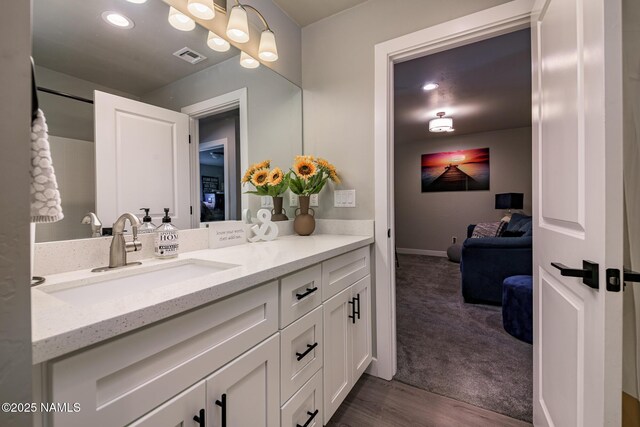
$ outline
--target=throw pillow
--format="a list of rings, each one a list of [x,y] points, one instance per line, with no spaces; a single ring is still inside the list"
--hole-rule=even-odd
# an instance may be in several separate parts
[[[501,223],[499,222],[492,222],[488,223],[478,223],[475,227],[472,234],[472,238],[490,237],[494,237],[496,236]]]

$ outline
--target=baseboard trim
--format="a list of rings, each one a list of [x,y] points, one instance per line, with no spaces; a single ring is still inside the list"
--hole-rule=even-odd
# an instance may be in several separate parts
[[[446,251],[426,250],[422,249],[404,248],[397,248],[396,250],[398,254],[403,254],[422,255],[442,257],[447,257]]]

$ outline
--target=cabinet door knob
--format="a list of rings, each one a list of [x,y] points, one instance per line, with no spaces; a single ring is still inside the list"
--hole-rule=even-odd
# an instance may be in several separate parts
[[[307,349],[302,353],[296,352],[297,360],[299,361],[301,360],[315,348],[319,345],[318,344],[316,341],[314,344],[307,344]]]
[[[199,414],[199,415],[194,416],[193,419],[195,421],[199,424],[200,427],[205,427],[205,409],[200,409]]]
[[[308,412],[306,413],[310,416],[304,425],[296,424],[296,427],[308,427],[315,417],[319,412],[319,410],[317,409],[313,412]]]
[[[216,400],[215,403],[217,406],[221,407],[221,427],[226,427],[227,423],[227,415],[226,411],[227,407],[227,397],[226,393],[223,393],[220,400]]]
[[[307,288],[305,293],[300,294],[296,293],[296,296],[298,300],[301,300],[311,294],[318,290],[317,286],[312,288]]]

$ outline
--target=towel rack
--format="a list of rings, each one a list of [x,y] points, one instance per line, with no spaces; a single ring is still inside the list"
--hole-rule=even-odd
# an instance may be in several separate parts
[[[37,89],[35,77],[35,66],[34,61],[32,56],[31,59],[31,72],[32,80],[31,78],[32,88],[32,105],[31,118],[32,122],[37,116],[37,112],[39,108],[39,104],[37,94]]]

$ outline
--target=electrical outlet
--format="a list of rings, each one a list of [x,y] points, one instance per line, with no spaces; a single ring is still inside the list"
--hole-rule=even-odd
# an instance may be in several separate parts
[[[356,207],[356,192],[353,188],[352,190],[336,190],[334,193],[334,207]]]
[[[456,236],[452,236],[452,244],[455,244],[457,242],[457,238]]]
[[[319,195],[317,194],[312,194],[310,197],[310,206],[313,207],[318,207],[319,205]]]
[[[273,201],[272,197],[268,196],[261,196],[261,207],[266,208],[273,208]]]
[[[289,195],[289,206],[292,207],[297,207],[298,205],[298,195],[292,192],[290,192]]]

